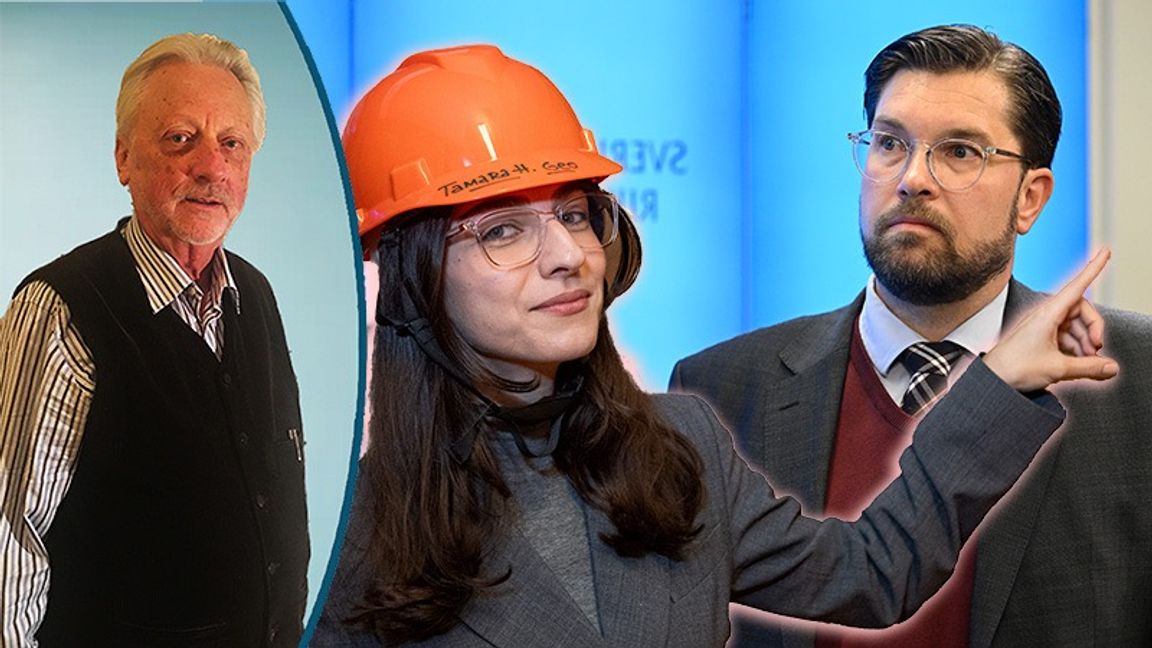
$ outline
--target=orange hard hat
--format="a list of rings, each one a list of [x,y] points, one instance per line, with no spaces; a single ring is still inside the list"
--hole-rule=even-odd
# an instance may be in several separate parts
[[[599,180],[623,170],[620,165],[598,153],[593,133],[582,127],[572,109],[555,85],[536,68],[506,56],[495,46],[477,45],[420,52],[405,59],[397,70],[382,79],[357,103],[349,118],[342,138],[359,224],[359,232],[366,251],[371,250],[382,226],[395,216],[417,208],[459,204],[534,187],[585,179]]]

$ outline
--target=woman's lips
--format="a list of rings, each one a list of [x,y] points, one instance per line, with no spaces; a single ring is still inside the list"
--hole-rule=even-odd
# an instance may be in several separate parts
[[[567,291],[538,304],[530,310],[535,311],[542,311],[559,315],[569,315],[581,312],[587,308],[589,304],[590,292],[586,290],[577,290]]]

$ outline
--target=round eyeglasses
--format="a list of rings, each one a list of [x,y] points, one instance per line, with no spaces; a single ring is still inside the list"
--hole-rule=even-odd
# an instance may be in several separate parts
[[[575,243],[585,250],[596,250],[604,248],[616,239],[618,228],[619,206],[614,196],[605,192],[581,191],[563,195],[551,210],[539,210],[529,205],[516,205],[497,208],[463,221],[449,230],[445,238],[451,238],[463,232],[469,232],[474,236],[490,263],[499,268],[512,268],[529,263],[539,256],[547,231],[548,221],[555,220],[561,224]]]
[[[954,192],[964,191],[974,186],[983,174],[990,156],[999,155],[1021,161],[1031,167],[1031,162],[1021,154],[991,146],[984,146],[969,140],[958,138],[947,138],[929,145],[925,144],[928,170],[933,178],[943,189]],[[886,183],[894,181],[901,177],[907,169],[915,149],[899,136],[888,132],[877,130],[867,130],[848,134],[856,167],[865,178],[877,183]]]

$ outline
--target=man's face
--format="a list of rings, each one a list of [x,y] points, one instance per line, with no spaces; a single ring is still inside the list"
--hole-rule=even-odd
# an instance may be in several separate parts
[[[145,232],[157,243],[170,252],[185,246],[217,248],[244,205],[251,159],[255,148],[252,106],[238,79],[230,72],[218,66],[182,62],[163,65],[145,79],[135,118],[116,145],[116,160],[119,180],[129,188],[136,214]]]
[[[984,146],[995,146],[1019,153],[1021,145],[1008,126],[1009,93],[1002,80],[992,71],[939,74],[906,70],[895,74],[879,98],[872,127],[895,134],[909,143],[914,154],[903,177],[883,184],[862,179],[860,223],[866,256],[883,288],[896,297],[911,304],[932,305],[960,301],[995,279],[1006,281],[1011,272],[1016,233],[1026,234],[1047,197],[1046,192],[1037,206],[1027,184],[1034,174],[1046,175],[1049,192],[1051,174],[1047,169],[1024,173],[1024,163],[1004,156],[991,155],[983,174],[974,186],[961,192],[944,191],[929,173],[924,147],[946,138],[963,138]],[[1028,211],[1021,219],[1021,207]]]

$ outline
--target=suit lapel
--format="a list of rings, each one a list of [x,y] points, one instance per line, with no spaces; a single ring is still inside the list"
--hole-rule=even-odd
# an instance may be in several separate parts
[[[779,491],[795,496],[810,515],[823,512],[830,459],[838,421],[840,397],[843,389],[854,325],[863,303],[863,292],[853,303],[824,317],[814,319],[808,328],[780,351],[780,360],[792,374],[776,383],[765,386],[764,438],[766,442],[759,459]]]
[[[587,517],[591,542],[593,570],[600,617],[605,645],[640,648],[665,645],[669,621],[670,597],[669,586],[670,580],[668,560],[662,556],[650,554],[640,558],[623,558],[599,539],[601,534],[614,532],[614,528],[607,516],[598,510],[589,508]]]
[[[607,645],[527,539],[518,529],[510,528],[504,534],[493,553],[485,559],[488,576],[498,576],[510,569],[510,576],[504,583],[481,591],[460,614],[462,622],[487,641],[498,648],[519,648],[523,646],[554,646],[558,648],[595,648]],[[600,604],[602,624],[605,606],[602,598]]]
[[[1027,488],[1018,488],[997,506],[979,531],[970,631],[970,647],[984,648],[990,645],[1011,592],[1016,575],[1032,534],[1035,522],[1045,496],[1055,460],[1060,448],[1057,440],[1043,450],[1026,473]],[[1003,328],[1005,332],[1032,307],[1043,301],[1044,296],[1029,289],[1018,281],[1012,280],[1009,289]]]
[[[499,575],[509,566],[512,571],[507,581],[474,598],[461,614],[463,624],[498,648],[518,648],[522,646],[546,646],[558,648],[593,648],[615,646],[638,648],[662,646],[666,641],[670,603],[668,559],[654,554],[634,559],[620,557],[600,539],[600,534],[612,532],[614,528],[607,516],[595,509],[587,508],[586,513],[598,609],[603,636],[597,632],[523,534],[515,529],[508,530],[499,546],[485,562],[493,567],[487,573]]]

